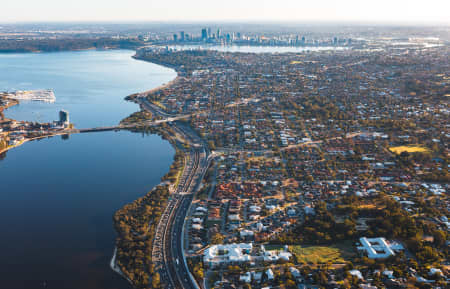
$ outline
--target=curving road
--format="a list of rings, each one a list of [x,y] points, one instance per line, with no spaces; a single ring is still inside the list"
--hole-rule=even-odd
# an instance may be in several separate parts
[[[209,165],[210,158],[207,148],[203,142],[189,127],[174,122],[170,124],[174,130],[188,142],[191,148],[185,159],[185,166],[178,185],[174,190],[170,198],[167,206],[158,224],[152,250],[152,260],[161,277],[161,284],[168,289],[180,288],[193,289],[198,289],[200,288],[187,267],[184,251],[184,231],[183,229],[186,217],[195,193],[198,189]],[[150,110],[153,114],[168,118],[167,113],[161,111],[158,107],[151,104],[142,98],[137,100],[143,109]]]

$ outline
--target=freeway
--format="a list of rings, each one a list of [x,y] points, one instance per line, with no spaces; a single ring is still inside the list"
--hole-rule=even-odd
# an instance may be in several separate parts
[[[157,227],[152,250],[152,259],[156,269],[160,275],[162,285],[169,289],[179,288],[194,289],[200,288],[189,271],[184,254],[184,229],[185,219],[188,212],[195,193],[198,189],[209,165],[208,151],[202,140],[188,127],[172,121],[170,124],[177,134],[190,144],[190,148],[185,158],[185,166],[177,186],[173,191],[163,214]],[[143,99],[137,99],[142,108],[150,111],[154,114],[167,118],[174,118],[161,110],[156,106]]]

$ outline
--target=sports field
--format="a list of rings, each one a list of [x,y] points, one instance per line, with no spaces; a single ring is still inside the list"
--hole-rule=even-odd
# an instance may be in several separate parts
[[[355,256],[354,249],[350,245],[343,245],[329,246],[305,246],[297,245],[289,246],[289,250],[295,255],[298,263],[311,264],[324,264],[329,262],[335,264],[339,263],[340,264],[345,263]]]
[[[418,152],[424,153],[429,152],[429,149],[425,147],[419,146],[398,146],[394,147],[390,147],[389,150],[394,153],[399,154],[405,151],[409,153],[413,153]]]

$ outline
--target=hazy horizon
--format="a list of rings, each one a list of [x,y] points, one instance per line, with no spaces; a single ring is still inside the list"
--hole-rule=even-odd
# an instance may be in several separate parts
[[[75,3],[62,1],[50,0],[33,1],[27,0],[18,0],[5,3],[0,11],[0,23],[60,22],[96,22],[119,23],[166,22],[186,23],[219,22],[252,22],[306,24],[323,23],[366,24],[393,24],[436,25],[450,24],[448,13],[450,9],[450,2],[443,0],[433,0],[425,1],[413,0],[407,1],[403,0],[393,1],[384,0],[372,1],[344,0],[340,1],[328,0],[318,0],[311,3],[302,3],[296,0],[254,0],[240,1],[236,0],[220,1],[193,0],[189,1],[174,0],[158,1],[131,0],[126,2],[114,2],[103,0],[92,1],[80,0]]]

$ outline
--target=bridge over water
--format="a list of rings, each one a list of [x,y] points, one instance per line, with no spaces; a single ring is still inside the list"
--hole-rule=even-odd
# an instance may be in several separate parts
[[[152,121],[147,121],[141,122],[134,124],[127,124],[114,126],[98,127],[81,129],[75,130],[80,133],[95,132],[108,131],[115,130],[119,130],[133,128],[146,125],[147,126],[155,126],[164,123],[172,122],[183,119],[186,119],[190,117],[190,115],[181,115],[183,116],[171,117],[164,119]]]

